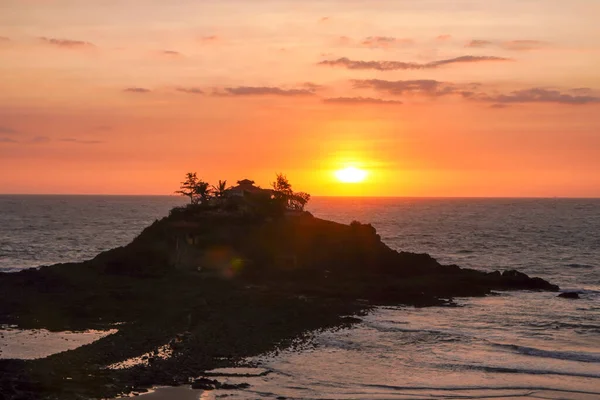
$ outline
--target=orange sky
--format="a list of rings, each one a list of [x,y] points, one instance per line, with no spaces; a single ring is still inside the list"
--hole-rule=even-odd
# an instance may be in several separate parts
[[[600,197],[600,24],[600,2],[589,0],[542,0],[464,1],[338,0],[182,0],[176,1],[142,0],[3,0],[0,4],[0,193],[171,194],[187,171],[195,171],[206,180],[251,178],[266,187],[280,171],[286,173],[296,189],[319,195],[412,196],[541,196]],[[336,183],[333,171],[352,164],[369,171],[368,180],[359,184]]]

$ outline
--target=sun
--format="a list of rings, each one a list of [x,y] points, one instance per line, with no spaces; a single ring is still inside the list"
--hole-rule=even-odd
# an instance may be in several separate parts
[[[337,179],[341,182],[346,183],[358,183],[362,182],[366,179],[368,174],[367,171],[351,166],[335,171],[335,175]]]

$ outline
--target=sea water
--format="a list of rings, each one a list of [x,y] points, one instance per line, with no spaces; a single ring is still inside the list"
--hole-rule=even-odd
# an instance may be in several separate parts
[[[234,398],[338,398],[342,399],[499,398],[600,399],[600,199],[487,199],[313,198],[308,208],[315,216],[346,223],[356,220],[374,225],[385,243],[397,250],[429,253],[441,262],[485,270],[518,269],[528,274],[542,277],[566,289],[581,292],[579,301],[557,298],[555,293],[507,292],[492,297],[457,299],[458,307],[413,308],[409,307],[378,308],[364,317],[362,322],[349,329],[316,333],[304,350],[262,355],[247,362],[272,372],[266,375],[238,378],[252,385],[243,391],[204,393],[203,398],[216,398],[226,394]],[[0,271],[11,271],[43,264],[85,260],[104,250],[128,243],[148,224],[165,215],[171,207],[182,204],[182,200],[174,197],[78,196],[0,196]]]

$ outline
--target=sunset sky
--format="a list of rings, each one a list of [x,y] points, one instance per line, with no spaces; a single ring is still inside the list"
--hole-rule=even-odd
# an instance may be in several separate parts
[[[317,195],[407,196],[535,196],[600,197],[600,1],[591,0],[186,0],[1,0],[0,5],[0,193],[172,194],[187,171],[193,171],[209,182],[250,178],[266,188],[278,172],[285,172],[295,188]],[[341,183],[334,172],[349,165],[368,172],[363,183]]]

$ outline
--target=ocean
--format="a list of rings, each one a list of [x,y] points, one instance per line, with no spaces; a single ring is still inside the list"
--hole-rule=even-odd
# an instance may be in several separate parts
[[[292,350],[248,359],[248,363],[273,372],[263,376],[236,378],[251,384],[248,389],[224,393],[204,393],[203,399],[218,398],[226,393],[230,398],[359,399],[522,398],[553,399],[600,399],[600,199],[422,199],[398,198],[313,198],[307,208],[317,217],[348,223],[354,220],[373,224],[385,243],[396,250],[429,253],[443,263],[485,270],[517,269],[530,275],[539,276],[561,286],[562,290],[579,291],[580,300],[558,299],[555,293],[507,292],[491,297],[457,299],[458,307],[413,308],[409,307],[380,307],[361,318],[362,322],[348,329],[316,332],[300,351]],[[101,251],[127,244],[147,225],[167,214],[170,208],[184,203],[184,199],[167,196],[0,196],[0,271],[8,272],[43,265],[89,259]]]

